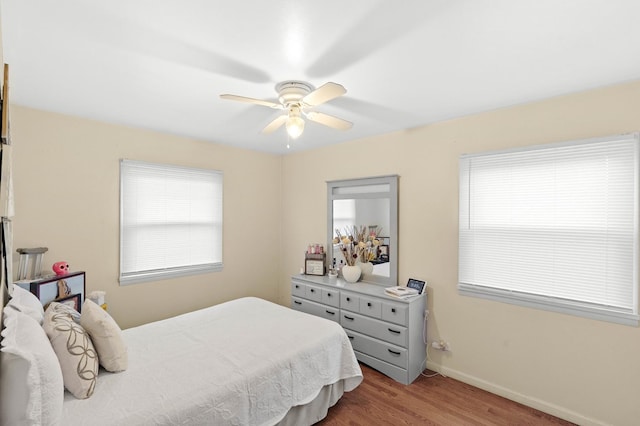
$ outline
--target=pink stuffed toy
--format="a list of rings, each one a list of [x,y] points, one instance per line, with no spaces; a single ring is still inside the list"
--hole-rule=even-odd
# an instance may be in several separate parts
[[[60,261],[53,264],[52,270],[54,271],[56,275],[64,275],[69,273],[69,267],[68,263],[64,261]]]

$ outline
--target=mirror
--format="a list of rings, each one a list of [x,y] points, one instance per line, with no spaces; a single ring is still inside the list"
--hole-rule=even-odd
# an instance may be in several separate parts
[[[334,238],[344,237],[356,233],[364,233],[375,244],[370,244],[360,259],[367,259],[372,265],[371,272],[365,271],[362,280],[375,283],[391,286],[397,285],[397,261],[398,257],[397,214],[398,204],[397,189],[398,175],[335,181],[327,182],[328,205],[327,226],[327,244],[329,268],[334,267],[339,268],[345,264],[345,258],[338,245],[334,243]]]

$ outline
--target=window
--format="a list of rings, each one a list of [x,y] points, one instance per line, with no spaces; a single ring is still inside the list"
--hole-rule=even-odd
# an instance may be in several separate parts
[[[356,224],[356,199],[346,199],[344,200],[334,200],[333,205],[333,225],[335,228],[333,231],[335,237],[335,229],[339,230],[344,236],[344,230],[348,228],[352,229]]]
[[[461,156],[460,161],[459,253],[459,292],[463,294],[632,325],[638,325],[637,243],[638,239],[638,134],[540,146],[523,149]]]
[[[168,165],[122,160],[120,165],[121,201],[120,281],[121,285],[198,273],[222,270],[222,209],[223,175],[218,171],[189,168]]]

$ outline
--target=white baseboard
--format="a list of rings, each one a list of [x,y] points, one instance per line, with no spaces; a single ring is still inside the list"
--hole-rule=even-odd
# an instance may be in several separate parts
[[[500,396],[574,423],[585,426],[609,426],[609,424],[583,415],[565,408],[537,398],[531,397],[493,383],[459,371],[427,361],[427,368],[431,370],[473,386],[487,391]]]

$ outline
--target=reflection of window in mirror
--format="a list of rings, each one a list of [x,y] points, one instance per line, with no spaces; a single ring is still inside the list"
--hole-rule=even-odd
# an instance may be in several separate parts
[[[356,200],[352,199],[347,199],[345,200],[335,200],[333,204],[333,214],[334,236],[336,236],[335,229],[339,230],[344,236],[344,228],[356,226]]]

